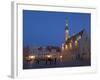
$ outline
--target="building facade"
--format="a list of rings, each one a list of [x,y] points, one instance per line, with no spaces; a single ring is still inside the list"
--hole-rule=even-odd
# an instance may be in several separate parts
[[[89,36],[86,31],[87,30],[83,29],[79,32],[70,37],[69,37],[68,33],[69,35],[68,22],[68,18],[67,20],[65,30],[65,40],[63,44],[62,45],[62,53],[66,60],[67,59],[71,60],[76,59],[82,59],[86,60],[89,59],[90,61],[91,55],[91,53],[90,55],[91,51],[90,40]]]

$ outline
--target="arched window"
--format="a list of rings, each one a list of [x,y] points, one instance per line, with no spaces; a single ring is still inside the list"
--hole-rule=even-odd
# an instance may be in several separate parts
[[[68,45],[66,43],[65,47],[66,51],[68,49]]]
[[[75,47],[78,48],[78,42],[79,41],[75,40]]]
[[[69,44],[69,48],[72,49],[72,43],[70,42]]]

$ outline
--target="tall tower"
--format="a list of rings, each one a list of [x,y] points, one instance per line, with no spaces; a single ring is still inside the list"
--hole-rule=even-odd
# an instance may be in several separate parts
[[[62,51],[67,50],[68,46],[66,43],[66,42],[68,39],[69,38],[68,33],[69,33],[68,26],[68,17],[66,20],[65,33],[65,41],[62,45]]]
[[[66,21],[65,33],[65,43],[67,41],[69,36],[68,35],[69,32],[68,27],[68,17]]]

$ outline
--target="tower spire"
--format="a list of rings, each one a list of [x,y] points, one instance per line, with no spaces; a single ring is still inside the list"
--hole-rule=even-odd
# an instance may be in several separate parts
[[[67,51],[68,45],[66,43],[69,37],[68,34],[69,33],[68,26],[68,16],[66,19],[65,32],[65,41],[63,45],[62,43],[62,51],[66,49]]]
[[[66,25],[65,30],[68,30],[68,16],[66,20]]]
[[[65,43],[67,41],[69,36],[68,35],[69,31],[68,26],[68,16],[66,20],[65,32]]]

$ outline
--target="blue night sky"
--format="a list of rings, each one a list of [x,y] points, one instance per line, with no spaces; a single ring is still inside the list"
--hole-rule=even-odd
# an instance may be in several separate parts
[[[27,10],[23,10],[23,42],[24,46],[45,46],[50,45],[57,46],[61,46],[62,43],[64,43],[65,32],[65,28],[66,20],[68,17],[69,32],[69,36],[74,35],[72,34],[77,33],[83,29],[85,29],[87,32],[89,36],[90,34],[90,30],[91,22],[90,24],[91,18],[91,14],[87,13],[74,13],[60,12],[38,11]]]

